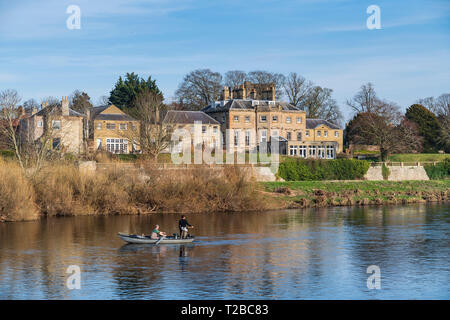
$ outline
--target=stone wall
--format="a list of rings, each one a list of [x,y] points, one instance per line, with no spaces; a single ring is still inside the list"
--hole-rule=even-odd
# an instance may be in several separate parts
[[[387,166],[390,172],[388,179],[390,181],[415,180],[430,180],[426,173],[423,166]],[[382,166],[377,166],[375,167],[370,167],[368,171],[364,177],[367,180],[383,180],[382,171]]]

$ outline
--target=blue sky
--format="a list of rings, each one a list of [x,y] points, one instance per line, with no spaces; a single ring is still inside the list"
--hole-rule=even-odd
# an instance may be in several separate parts
[[[133,71],[144,77],[152,75],[169,101],[186,72],[199,68],[208,68],[222,73],[231,70],[265,70],[283,73],[296,72],[319,85],[331,88],[347,119],[351,115],[344,102],[356,93],[362,84],[369,81],[373,83],[380,97],[396,102],[404,108],[419,98],[450,92],[450,0],[369,1],[361,0],[309,0],[287,1],[263,0],[246,1],[186,0],[69,0],[22,0],[12,1],[0,0],[0,89],[16,88],[24,99],[69,95],[76,89],[86,91],[95,103],[101,95],[107,95],[120,75]],[[69,30],[66,26],[67,15],[66,10],[69,5],[78,5],[81,10],[81,30]],[[367,7],[374,4],[381,8],[381,30],[367,30]]]

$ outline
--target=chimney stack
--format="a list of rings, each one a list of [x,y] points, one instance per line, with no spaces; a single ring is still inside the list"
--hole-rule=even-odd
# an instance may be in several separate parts
[[[69,116],[69,104],[67,96],[63,96],[62,99],[61,104],[61,108],[62,116]]]

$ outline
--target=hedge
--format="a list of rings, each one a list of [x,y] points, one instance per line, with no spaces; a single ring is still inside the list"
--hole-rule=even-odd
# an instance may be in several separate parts
[[[435,164],[428,164],[424,165],[424,168],[429,178],[432,180],[450,179],[450,158],[446,158],[443,162],[440,162],[434,165]]]
[[[14,151],[10,150],[0,150],[0,157],[7,158],[14,158],[15,156],[15,155]]]
[[[311,181],[318,180],[352,180],[363,179],[370,166],[370,162],[363,160],[347,159],[325,160],[301,159],[290,159],[280,164],[278,174],[282,179],[289,181],[300,181],[307,180]]]

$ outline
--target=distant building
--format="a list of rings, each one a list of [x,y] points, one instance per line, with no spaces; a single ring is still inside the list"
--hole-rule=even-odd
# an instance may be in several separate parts
[[[93,107],[90,112],[90,121],[93,128],[92,138],[93,138],[96,149],[105,150],[112,153],[123,153],[123,154],[139,152],[139,147],[136,141],[139,137],[139,121],[128,115],[114,105]]]
[[[77,154],[83,152],[84,147],[83,142],[83,122],[86,116],[69,108],[69,102],[67,96],[63,96],[60,104],[56,106],[50,106],[43,102],[41,111],[33,110],[30,116],[20,120],[19,131],[23,138],[29,141],[38,141],[46,132],[51,132],[51,147],[56,150],[60,150],[64,152]]]
[[[256,145],[269,142],[272,137],[280,141],[280,152],[288,155],[306,158],[319,158],[334,159],[338,153],[343,151],[343,130],[336,125],[328,121],[320,119],[306,119],[306,112],[288,103],[275,100],[275,89],[273,85],[265,86],[259,86],[260,92],[251,83],[247,82],[240,87],[235,87],[232,91],[228,87],[224,88],[223,100],[214,102],[201,110],[220,123],[220,128],[224,136],[224,140],[237,146],[241,140],[245,141],[244,147],[250,147],[251,134],[256,131]],[[269,99],[256,99],[252,97],[261,97]],[[226,134],[233,135],[225,138]],[[239,138],[243,134],[245,139]],[[228,128],[232,130],[227,132]]]

